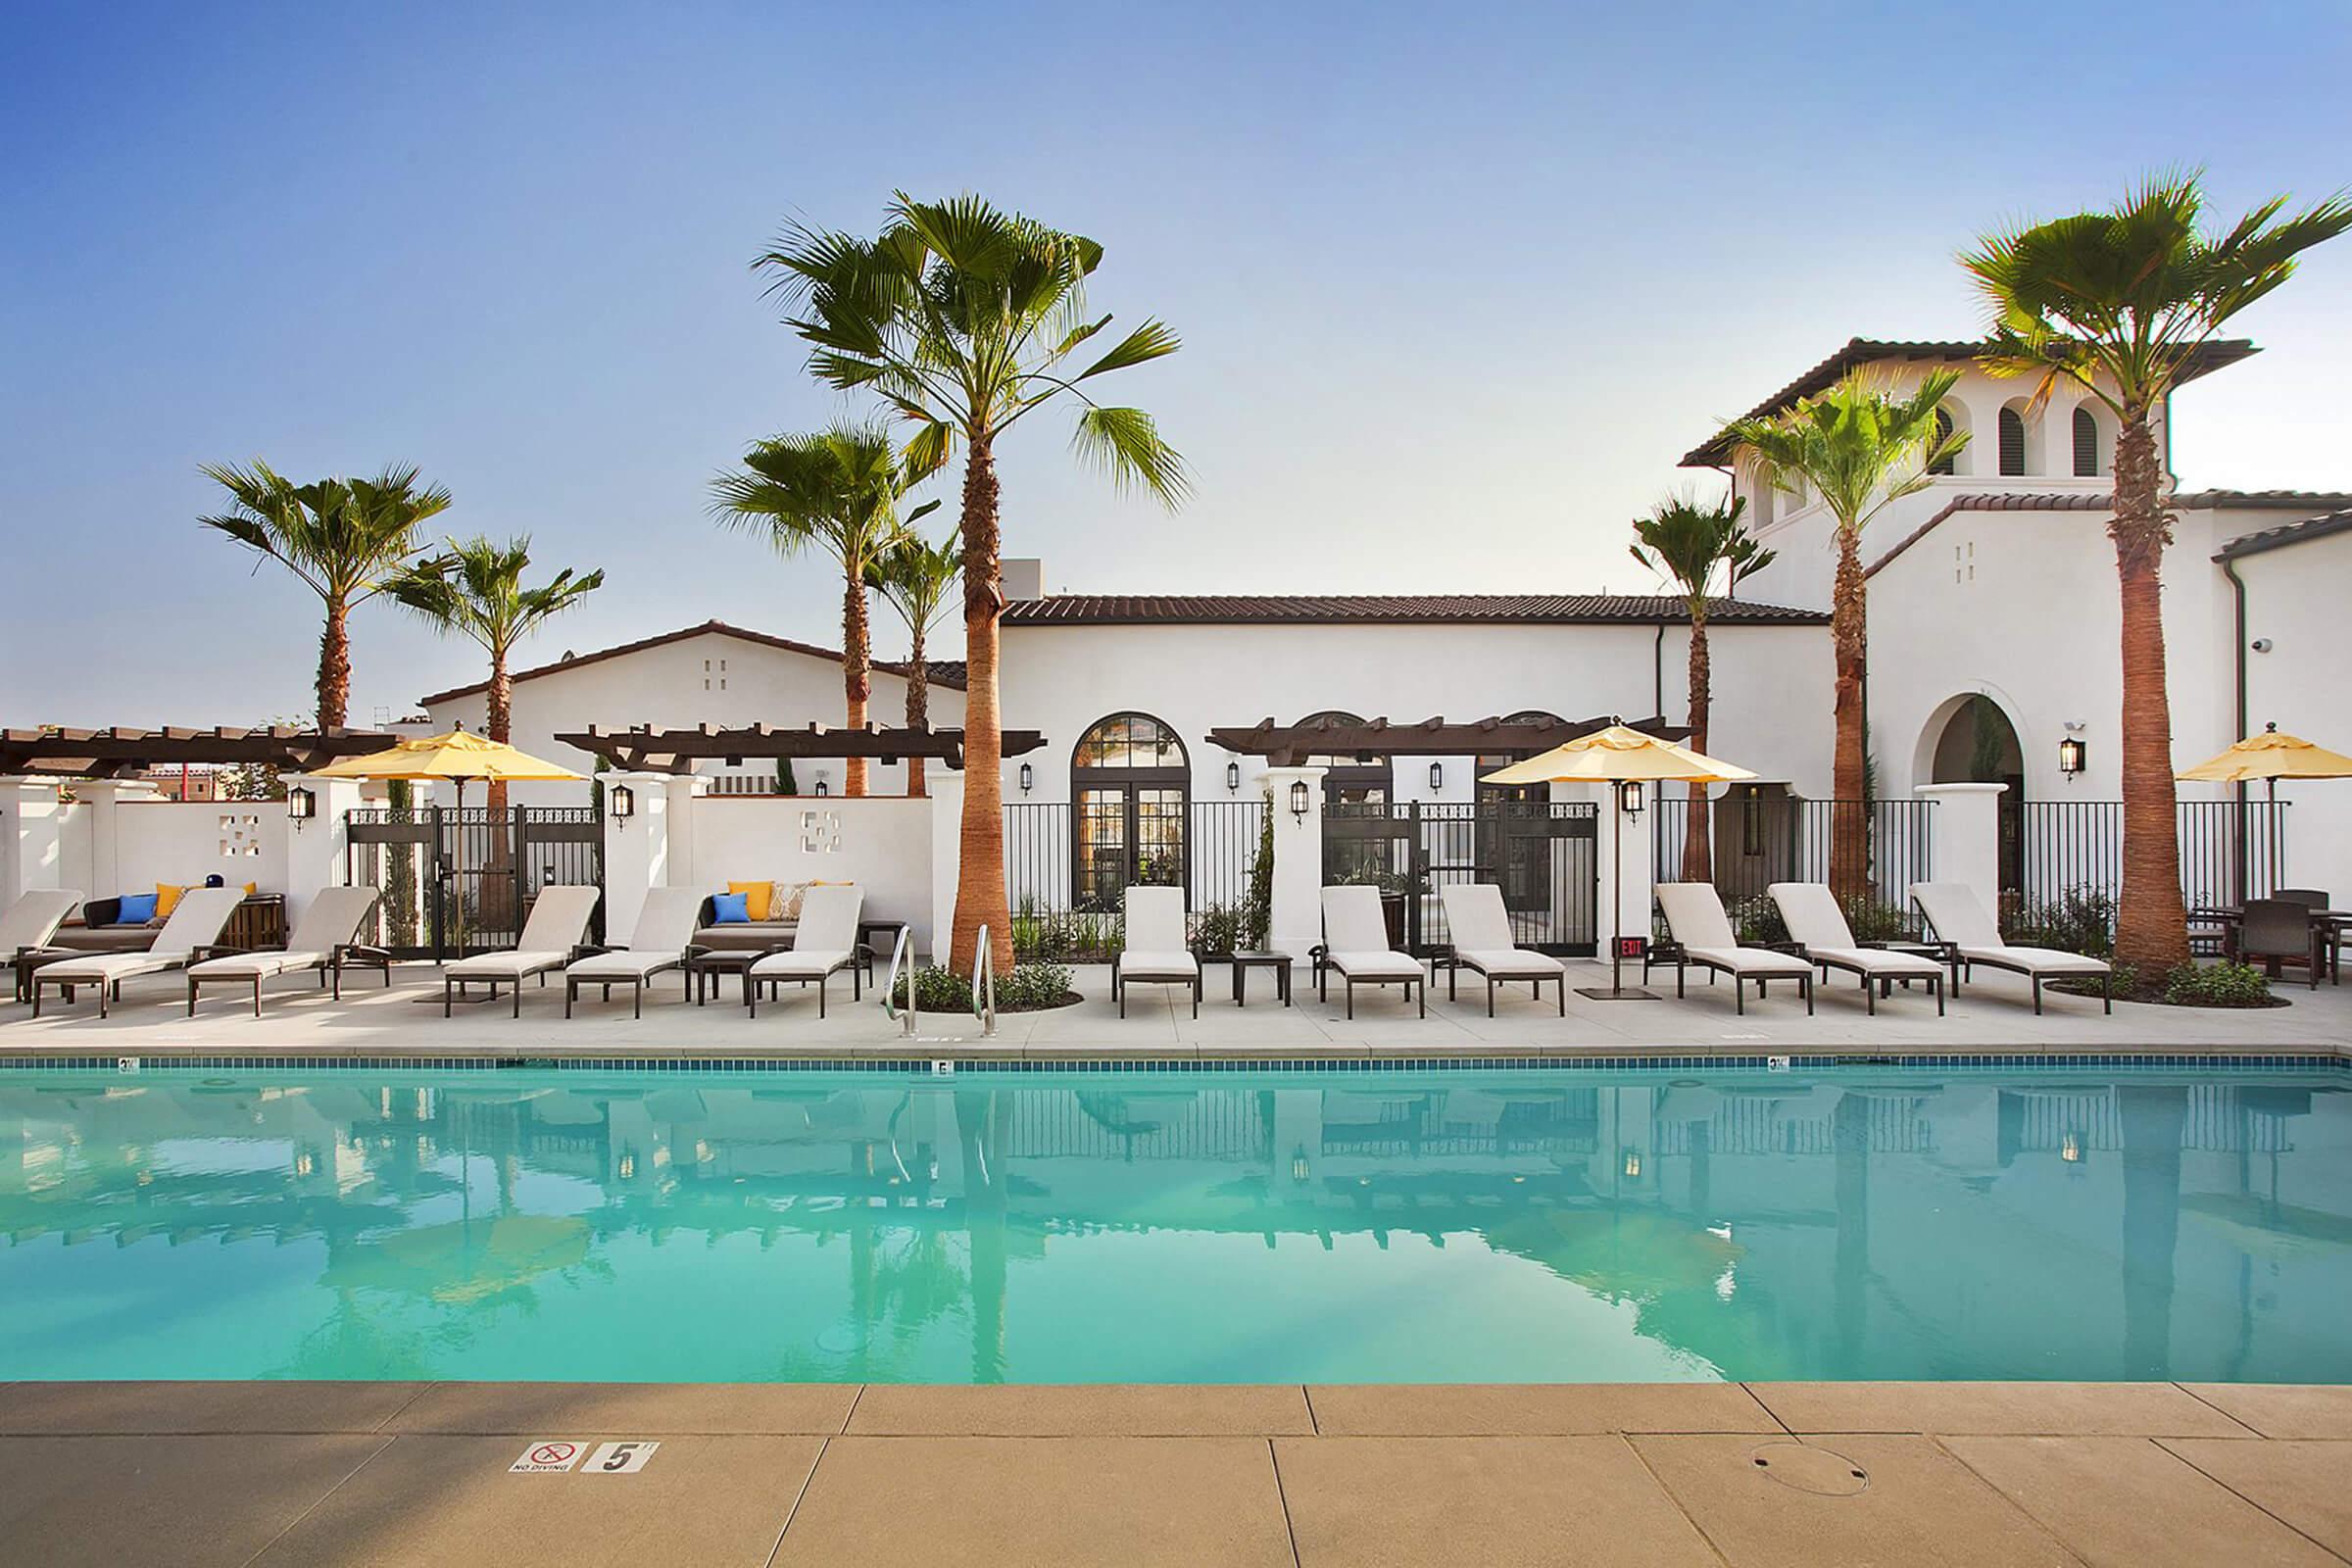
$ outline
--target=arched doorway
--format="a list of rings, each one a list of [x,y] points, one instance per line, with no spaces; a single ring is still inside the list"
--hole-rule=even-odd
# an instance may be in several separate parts
[[[1124,889],[1131,884],[1185,886],[1190,779],[1189,755],[1172,727],[1147,714],[1128,712],[1109,715],[1088,728],[1074,751],[1071,769],[1073,904],[1081,910],[1107,911],[1119,908]]]
[[[2023,837],[2025,775],[2022,746],[2013,722],[2000,704],[1984,694],[1969,694],[1946,703],[1939,721],[1932,720],[1924,744],[1923,783],[1998,783],[2008,786],[1999,801],[1999,881],[2004,894],[2023,889]]]

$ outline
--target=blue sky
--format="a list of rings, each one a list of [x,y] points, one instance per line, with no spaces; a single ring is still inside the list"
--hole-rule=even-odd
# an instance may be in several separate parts
[[[1985,226],[2105,202],[2148,169],[2198,163],[2230,213],[2280,190],[2310,201],[2352,179],[2352,14],[2339,5],[1919,7],[1049,6],[556,6],[12,5],[1,19],[11,86],[0,111],[0,519],[10,590],[0,639],[6,722],[252,722],[309,708],[317,601],[193,524],[217,504],[197,465],[260,457],[299,477],[412,462],[456,492],[451,530],[532,533],[543,562],[607,567],[612,585],[524,652],[531,662],[714,617],[833,643],[839,592],[815,563],[785,564],[709,521],[706,481],[751,439],[835,416],[746,267],[786,217],[870,230],[890,191],[978,192],[1107,245],[1093,300],[1127,321],[1160,314],[1187,339],[1176,359],[1118,377],[1192,460],[1199,490],[1179,514],[1117,493],[1069,459],[1065,420],[1041,415],[1003,452],[1006,554],[1044,556],[1051,586],[1106,591],[1648,589],[1624,551],[1627,517],[1683,482],[1675,457],[1848,336],[1968,336],[1980,318],[1952,254]],[[2175,460],[2192,485],[2352,487],[2344,388],[2352,352],[2352,239],[2243,318],[2267,353],[2183,394]],[[356,618],[355,719],[478,675],[477,657],[376,605]]]

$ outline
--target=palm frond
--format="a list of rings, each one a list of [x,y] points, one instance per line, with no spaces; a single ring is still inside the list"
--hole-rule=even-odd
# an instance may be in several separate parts
[[[1080,412],[1073,433],[1073,446],[1082,456],[1104,469],[1119,487],[1139,483],[1172,508],[1190,491],[1189,475],[1180,454],[1161,437],[1151,416],[1136,408],[1089,407]]]

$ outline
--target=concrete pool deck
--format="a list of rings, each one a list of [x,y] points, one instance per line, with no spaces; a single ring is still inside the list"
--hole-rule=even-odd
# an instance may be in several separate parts
[[[2245,1385],[1918,1384],[939,1388],[873,1385],[549,1385],[375,1383],[98,1384],[0,1387],[0,1536],[14,1559],[59,1566],[170,1560],[176,1564],[823,1564],[855,1560],[960,1564],[1399,1565],[1456,1562],[1658,1564],[2336,1564],[2352,1557],[2352,1388]],[[510,1473],[538,1441],[660,1443],[635,1474]]]
[[[359,976],[339,1003],[294,979],[272,988],[262,1019],[224,992],[186,1017],[184,983],[168,974],[131,982],[105,1020],[87,996],[71,1007],[51,1000],[37,1020],[23,1005],[0,1006],[0,1055],[270,1051],[380,1055],[585,1054],[1007,1058],[1421,1056],[1892,1051],[2323,1053],[2352,1052],[2352,989],[2281,985],[2287,1007],[2236,1010],[2121,1004],[2107,1017],[2095,1000],[2052,995],[2036,1017],[2019,977],[1983,973],[1940,1018],[1926,995],[1897,992],[1871,1016],[1854,985],[1825,986],[1814,1016],[1782,991],[1736,1013],[1730,986],[1692,980],[1688,1000],[1674,1000],[1672,974],[1660,973],[1662,1002],[1598,1002],[1569,992],[1565,1018],[1548,993],[1540,1004],[1518,991],[1486,1016],[1483,985],[1465,987],[1457,1003],[1434,986],[1426,1020],[1390,995],[1362,995],[1352,1021],[1338,1001],[1315,1002],[1301,972],[1294,1007],[1278,1004],[1269,975],[1251,975],[1249,1006],[1232,1004],[1223,965],[1212,965],[1199,1019],[1172,988],[1136,986],[1125,1020],[1109,1001],[1105,967],[1077,969],[1081,1004],[1040,1013],[1004,1015],[993,1041],[966,1015],[926,1014],[913,1042],[873,1003],[851,1004],[844,988],[820,1022],[813,995],[793,994],[750,1019],[733,997],[696,1008],[667,981],[649,991],[643,1019],[632,1020],[627,1004],[582,998],[575,1018],[564,1018],[562,983],[525,989],[519,1020],[505,1002],[466,1005],[443,1019],[437,971],[427,964],[402,964],[388,990]],[[1571,985],[1607,983],[1605,964],[1572,965]]]

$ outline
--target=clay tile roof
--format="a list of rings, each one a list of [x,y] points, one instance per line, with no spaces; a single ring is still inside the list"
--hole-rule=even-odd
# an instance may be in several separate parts
[[[2064,493],[1981,493],[1956,496],[1866,567],[1865,576],[1873,576],[1958,512],[2109,512],[2112,508],[2112,494],[2105,491],[2080,491]],[[2310,510],[2352,507],[2352,493],[2275,490],[2251,491],[2210,489],[2175,493],[2170,505],[2177,511],[2211,510]],[[2309,524],[2296,524],[2242,537],[2213,559],[2257,552],[2277,545],[2262,545],[2240,550],[2237,545],[2274,535],[2282,535]]]
[[[2352,531],[2352,510],[2340,510],[2327,514],[2243,535],[2228,543],[2213,559],[2219,562],[2254,555],[2345,532]]]
[[[840,651],[743,628],[713,618],[706,622],[586,654],[570,655],[550,663],[512,673],[511,680],[518,684],[525,681],[711,633],[836,662],[844,657]],[[931,683],[961,689],[965,681],[962,662],[926,661]],[[480,681],[418,698],[418,706],[429,706],[485,692],[488,682]],[[874,661],[874,669],[904,676],[907,667],[903,662]]]
[[[1007,627],[1142,624],[1426,624],[1458,623],[1576,624],[1647,624],[1685,619],[1686,609],[1681,598],[1661,595],[1061,595],[1008,604],[1003,618]],[[1710,602],[1710,619],[1723,624],[1823,625],[1826,613],[1773,605],[1717,599]]]
[[[1983,347],[1982,340],[1876,340],[1856,337],[1752,409],[1743,417],[1760,417],[1784,411],[1799,399],[1813,395],[1830,386],[1856,366],[1892,360],[1952,362],[1973,362]],[[2236,363],[2259,352],[2249,339],[2216,340],[2204,344],[2192,357],[2177,384],[2182,384]],[[1731,443],[1719,433],[1685,455],[1678,466],[1686,467],[1720,466],[1730,460]]]

